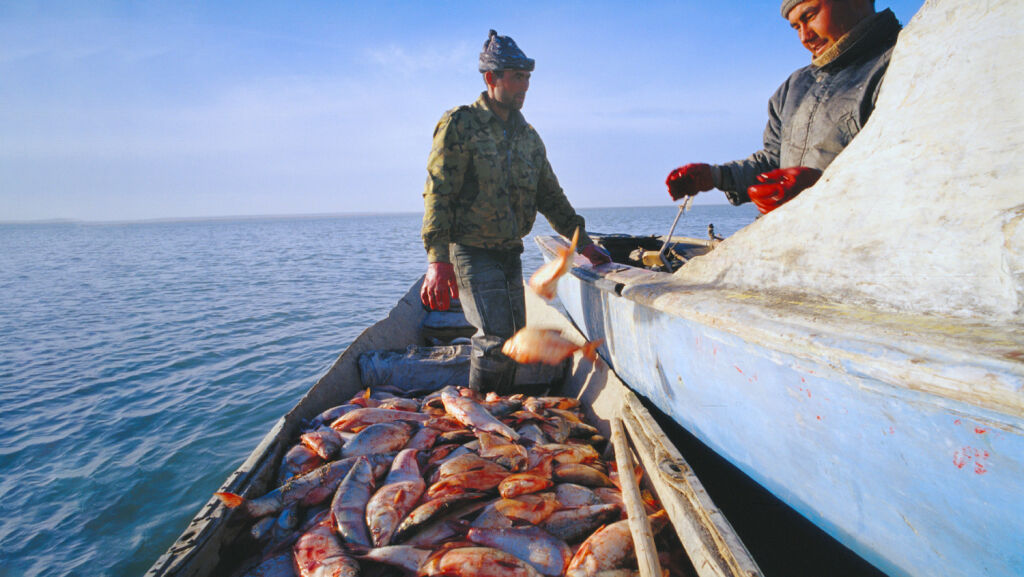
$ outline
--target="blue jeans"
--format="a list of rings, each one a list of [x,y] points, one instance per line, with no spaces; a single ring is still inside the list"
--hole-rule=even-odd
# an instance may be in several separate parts
[[[506,395],[511,389],[514,381],[516,364],[500,351],[504,342],[525,325],[526,319],[522,266],[519,252],[486,249],[454,244],[449,251],[456,274],[461,302],[467,321],[478,330],[472,338],[472,351],[470,368],[469,387],[481,392],[494,391]]]

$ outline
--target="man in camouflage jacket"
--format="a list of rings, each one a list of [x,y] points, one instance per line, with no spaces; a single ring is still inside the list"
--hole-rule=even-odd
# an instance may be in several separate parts
[[[471,105],[458,107],[445,113],[435,128],[424,195],[425,210],[422,233],[429,263],[421,291],[422,302],[432,309],[447,310],[450,297],[459,297],[468,321],[478,329],[473,339],[469,386],[478,391],[497,390],[505,393],[514,381],[515,363],[501,352],[502,343],[526,324],[521,259],[523,238],[532,229],[538,211],[544,214],[556,231],[569,238],[579,227],[581,252],[596,266],[611,261],[605,251],[593,243],[585,231],[584,219],[571,207],[549,163],[543,141],[520,113],[535,61],[526,57],[511,38],[491,32],[480,56],[480,69],[488,89]]]
[[[852,140],[864,125],[873,110],[880,86],[901,27],[891,10],[875,13],[873,0],[783,0],[781,14],[798,33],[801,42],[813,55],[812,64],[794,72],[769,100],[769,123],[764,131],[764,148],[745,159],[719,165],[689,164],[673,170],[666,181],[671,196],[675,200],[714,188],[722,189],[731,203],[737,205],[753,200],[762,213],[770,212],[816,182],[824,170]]]

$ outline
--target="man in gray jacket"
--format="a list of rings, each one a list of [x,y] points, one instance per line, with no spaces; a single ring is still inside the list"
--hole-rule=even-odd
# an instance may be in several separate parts
[[[879,88],[901,27],[891,10],[875,12],[873,0],[783,0],[781,14],[798,33],[801,42],[813,55],[811,64],[794,72],[769,100],[769,122],[764,133],[764,148],[745,159],[717,165],[699,163],[682,166],[672,171],[666,181],[671,197],[676,200],[715,188],[725,192],[730,202],[735,206],[752,200],[762,213],[770,212],[816,182],[823,171],[857,134],[873,111]]]

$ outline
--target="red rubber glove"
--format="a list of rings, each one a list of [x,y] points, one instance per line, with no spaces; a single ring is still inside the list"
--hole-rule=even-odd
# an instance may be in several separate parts
[[[597,266],[611,262],[611,258],[609,253],[606,250],[595,243],[591,243],[582,249],[582,255],[590,261],[593,266]]]
[[[799,166],[774,170],[758,175],[757,180],[764,184],[749,186],[748,195],[762,213],[766,214],[792,199],[804,190],[814,185],[822,174],[822,170],[806,167]]]
[[[666,180],[668,191],[673,200],[678,200],[688,196],[694,196],[699,192],[711,190],[714,186],[711,168],[710,164],[695,163],[680,167],[670,172]]]
[[[424,305],[433,310],[445,311],[449,309],[451,298],[458,298],[459,296],[454,269],[452,263],[438,262],[433,262],[428,265],[428,269],[421,287],[421,300]]]

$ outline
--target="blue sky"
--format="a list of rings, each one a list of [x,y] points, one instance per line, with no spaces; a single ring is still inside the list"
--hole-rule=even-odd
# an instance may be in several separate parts
[[[571,202],[577,207],[646,206],[670,203],[663,182],[670,169],[692,161],[720,162],[744,157],[760,147],[768,97],[791,72],[809,62],[809,56],[778,12],[779,1],[567,2],[41,2],[0,0],[0,221],[66,218],[98,221],[248,215],[421,211],[426,161],[434,125],[444,110],[473,101],[484,87],[475,62],[489,28],[512,37],[537,64],[523,112],[546,142],[551,162]],[[905,25],[924,0],[876,1],[877,8],[891,7]],[[699,196],[699,203],[726,202],[719,191]]]

